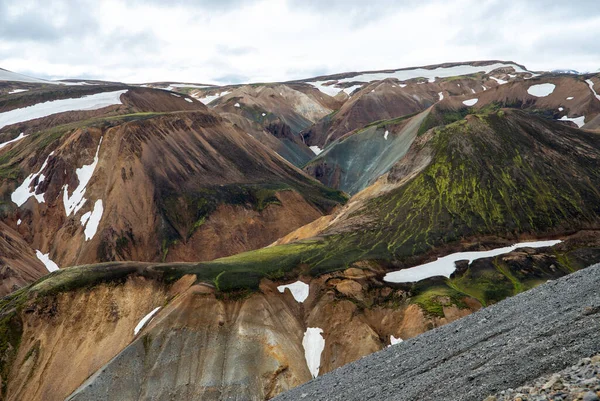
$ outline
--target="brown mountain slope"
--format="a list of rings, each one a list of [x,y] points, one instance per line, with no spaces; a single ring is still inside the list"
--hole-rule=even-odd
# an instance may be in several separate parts
[[[360,73],[356,77],[344,75],[328,77],[328,83],[342,82],[355,88],[350,97],[337,112],[323,119],[302,133],[307,144],[319,146],[323,148],[349,132],[376,121],[393,119],[423,111],[444,97],[468,95],[499,86],[499,82],[510,81],[531,76],[529,72],[515,71],[519,66],[510,64],[506,66],[502,63],[497,64],[495,69],[485,72],[492,67],[477,67],[478,63],[469,64],[459,65],[451,64],[406,70],[406,75],[410,79],[398,79],[393,71],[369,73]],[[449,76],[446,71],[456,71],[457,76]],[[462,68],[472,68],[466,73],[460,73]],[[423,78],[418,74],[430,74],[431,78]],[[433,78],[439,73],[443,78]],[[361,80],[353,83],[353,79]]]
[[[21,237],[18,232],[3,222],[0,222],[0,298],[40,278],[49,272],[44,265],[36,256],[35,252]]]
[[[284,234],[319,217],[345,198],[340,193],[329,190],[309,178],[251,137],[197,103],[200,111],[176,113],[137,113],[105,118],[88,119],[39,131],[31,129],[26,137],[0,151],[2,208],[6,222],[15,228],[32,247],[46,253],[61,267],[84,263],[113,260],[206,260],[267,245]],[[134,90],[130,100],[147,109],[153,108],[153,98],[143,92],[176,98],[165,91]],[[15,200],[15,191],[30,194],[18,207]],[[17,228],[17,219],[23,220]],[[64,112],[68,119],[75,118]]]
[[[339,109],[341,102],[323,93],[311,85],[299,84],[272,84],[246,85],[239,87],[231,87],[227,94],[211,102],[210,106],[234,123],[243,126],[253,125],[248,132],[266,144],[282,156],[297,166],[302,166],[315,155],[305,143],[299,133],[333,111]],[[276,141],[264,140],[261,131],[275,137]],[[247,122],[240,122],[244,118]]]

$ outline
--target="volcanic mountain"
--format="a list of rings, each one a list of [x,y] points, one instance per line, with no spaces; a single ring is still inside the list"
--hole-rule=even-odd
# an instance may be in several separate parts
[[[201,103],[174,93],[144,88],[76,87],[32,91],[9,96],[1,106],[0,120],[8,123],[0,133],[4,145],[1,151],[2,190],[4,221],[12,226],[31,246],[61,266],[117,260],[163,261],[168,260],[206,260],[264,246],[290,231],[315,219],[345,199],[342,195],[315,182],[257,141],[209,110]],[[41,105],[61,111],[62,103],[83,103],[82,108],[88,108],[88,103],[117,103],[92,110],[66,111],[23,122],[14,122],[24,118],[36,117],[36,101],[55,98]]]
[[[2,400],[197,399],[267,399],[364,356],[453,321],[496,302],[600,261],[600,154],[598,76],[534,73],[513,62],[488,61],[396,70],[341,74],[292,82],[213,87],[165,83],[158,89],[117,84],[38,86],[28,91],[0,96],[0,134],[1,249],[5,250],[2,290],[13,292],[0,301],[0,332]],[[41,104],[92,98],[91,105],[40,117],[38,111]],[[69,267],[45,275],[38,260]],[[68,377],[58,382],[52,372],[69,371]],[[27,113],[41,118],[16,121]]]

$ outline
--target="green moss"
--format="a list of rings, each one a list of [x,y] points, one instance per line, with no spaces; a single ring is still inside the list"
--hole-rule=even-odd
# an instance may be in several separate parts
[[[438,317],[444,317],[444,313],[443,310],[444,306],[449,306],[454,305],[460,308],[467,308],[463,300],[464,296],[463,294],[451,288],[441,285],[431,286],[425,283],[418,283],[412,288],[413,296],[409,302],[419,305],[427,314]]]

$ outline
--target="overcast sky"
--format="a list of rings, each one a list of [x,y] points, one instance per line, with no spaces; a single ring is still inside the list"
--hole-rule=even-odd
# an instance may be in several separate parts
[[[444,0],[177,0],[166,1],[154,0],[59,0],[29,1],[0,0],[0,67],[41,78],[91,78],[130,82],[173,81],[208,83],[225,83],[281,81],[339,72],[397,68],[455,61],[497,59],[517,61],[532,70],[567,68],[596,72],[600,67],[600,7],[597,0]]]

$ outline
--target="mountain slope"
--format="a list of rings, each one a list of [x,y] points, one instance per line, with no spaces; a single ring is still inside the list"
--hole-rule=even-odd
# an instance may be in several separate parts
[[[320,375],[389,345],[391,337],[407,339],[471,313],[482,306],[476,299],[463,293],[438,293],[439,310],[429,309],[426,295],[440,286],[440,280],[435,278],[412,286],[401,286],[381,281],[385,270],[375,263],[358,263],[348,269],[314,277],[307,275],[300,277],[307,286],[308,296],[300,304],[297,297],[279,287],[282,275],[276,263],[265,266],[263,280],[255,291],[239,291],[258,270],[247,270],[235,257],[200,263],[152,263],[118,262],[61,269],[3,299],[0,304],[0,346],[4,351],[0,363],[6,400],[64,399],[81,384],[73,399],[119,398],[144,399],[151,395],[161,399],[173,397],[220,399],[225,395],[244,394],[247,399],[263,399],[307,381],[311,376],[304,355],[303,335],[310,328],[322,328],[326,346],[320,356]],[[522,249],[497,257],[478,260],[470,268],[471,274],[487,274],[500,266],[517,283],[504,297],[536,285],[549,278],[556,278],[600,258],[600,246],[597,233],[590,232],[572,236],[553,248]],[[50,373],[67,369],[70,373],[68,380],[58,383]],[[151,311],[156,312],[148,324],[139,331],[133,328]]]
[[[353,363],[279,396],[277,400],[321,399],[338,400],[363,400],[367,399],[390,400],[483,400],[486,396],[509,386],[514,388],[545,373],[554,372],[574,363],[580,358],[592,356],[600,351],[600,338],[596,335],[600,322],[600,295],[597,290],[597,284],[600,279],[600,265],[596,265],[521,294],[453,323],[429,332]]]
[[[28,243],[62,267],[78,264],[115,260],[207,260],[265,246],[292,230],[317,218],[345,199],[341,193],[327,189],[292,166],[257,141],[207,109],[199,102],[166,91],[141,88],[129,88],[121,91],[120,103],[95,110],[68,111],[6,126],[0,133],[7,143],[0,151],[0,191],[4,218]],[[84,88],[78,87],[20,94],[7,103],[12,108],[5,113],[52,96],[60,97],[110,92],[114,87]]]

